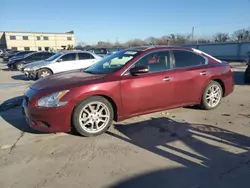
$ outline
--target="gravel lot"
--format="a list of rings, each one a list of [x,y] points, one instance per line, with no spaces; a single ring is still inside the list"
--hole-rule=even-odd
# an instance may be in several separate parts
[[[49,134],[39,133],[29,128],[21,114],[20,99],[25,89],[32,81],[28,80],[18,72],[6,71],[4,64],[0,64],[0,91],[0,104],[4,103],[0,108],[0,188],[70,188],[129,187],[161,187],[210,188],[249,187],[250,161],[250,86],[244,85],[242,77],[245,67],[234,62],[236,84],[234,93],[224,99],[220,107],[212,111],[204,111],[192,108],[183,108],[136,117],[119,123],[115,123],[106,134],[92,138],[86,138],[67,133]]]

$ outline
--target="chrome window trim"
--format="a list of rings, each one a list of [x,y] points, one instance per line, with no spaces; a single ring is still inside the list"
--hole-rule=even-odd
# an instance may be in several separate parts
[[[135,64],[139,61],[146,56],[151,54],[155,52],[168,51],[169,51],[170,55],[170,61],[174,61],[170,63],[176,62],[175,61],[175,60],[174,56],[173,51],[186,51],[197,55],[200,56],[205,59],[205,64],[191,66],[178,68],[174,68],[167,70],[163,71],[159,71],[150,73],[146,73],[147,75],[150,74],[162,72],[166,72],[174,70],[189,68],[203,66],[203,65],[207,65],[208,63],[208,58],[200,54],[194,52],[190,50],[184,49],[169,49],[163,50],[165,49],[159,49],[161,50],[156,50],[146,54],[140,58],[126,69],[126,70],[121,73],[121,76],[126,76],[128,75],[127,71]],[[171,52],[172,54],[173,57],[171,57]]]

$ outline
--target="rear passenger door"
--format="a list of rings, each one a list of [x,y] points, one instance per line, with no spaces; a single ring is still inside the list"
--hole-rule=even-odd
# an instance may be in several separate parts
[[[173,81],[175,86],[174,89],[174,94],[176,98],[175,102],[177,106],[182,106],[186,104],[199,103],[203,88],[209,79],[209,71],[207,71],[208,67],[209,67],[208,63],[208,59],[191,51],[185,50],[172,50],[172,52],[174,63],[174,76]]]
[[[97,61],[93,55],[89,53],[85,52],[87,53],[83,52],[85,53],[78,53],[78,59],[76,63],[77,65],[75,66],[79,68],[78,69],[86,68],[90,66],[96,62]]]

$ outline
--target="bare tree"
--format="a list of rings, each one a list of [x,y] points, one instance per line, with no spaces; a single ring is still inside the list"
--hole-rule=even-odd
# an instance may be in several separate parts
[[[87,44],[85,42],[81,41],[79,41],[76,46],[83,47],[85,47]]]
[[[234,39],[236,39],[238,41],[250,41],[250,29],[242,29],[235,31],[233,34]]]
[[[157,38],[156,40],[156,38],[151,36],[152,37],[150,37],[146,39],[145,38],[145,43],[149,45],[155,45],[156,43]]]
[[[216,33],[214,36],[214,41],[217,42],[227,42],[225,41],[229,40],[229,34],[228,33],[224,33],[220,32],[221,33]]]
[[[139,39],[133,39],[135,40],[128,41],[126,44],[126,46],[130,47],[143,46],[147,44],[143,41],[144,40]]]

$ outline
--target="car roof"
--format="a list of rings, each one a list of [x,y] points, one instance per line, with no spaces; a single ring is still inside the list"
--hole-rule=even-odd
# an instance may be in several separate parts
[[[154,45],[156,46],[144,46],[134,47],[126,48],[126,49],[142,51],[152,50],[165,49],[182,49],[191,50],[193,49],[189,47],[177,46],[171,46],[167,45],[169,46],[165,45],[167,46],[163,45],[158,45],[160,46]]]

